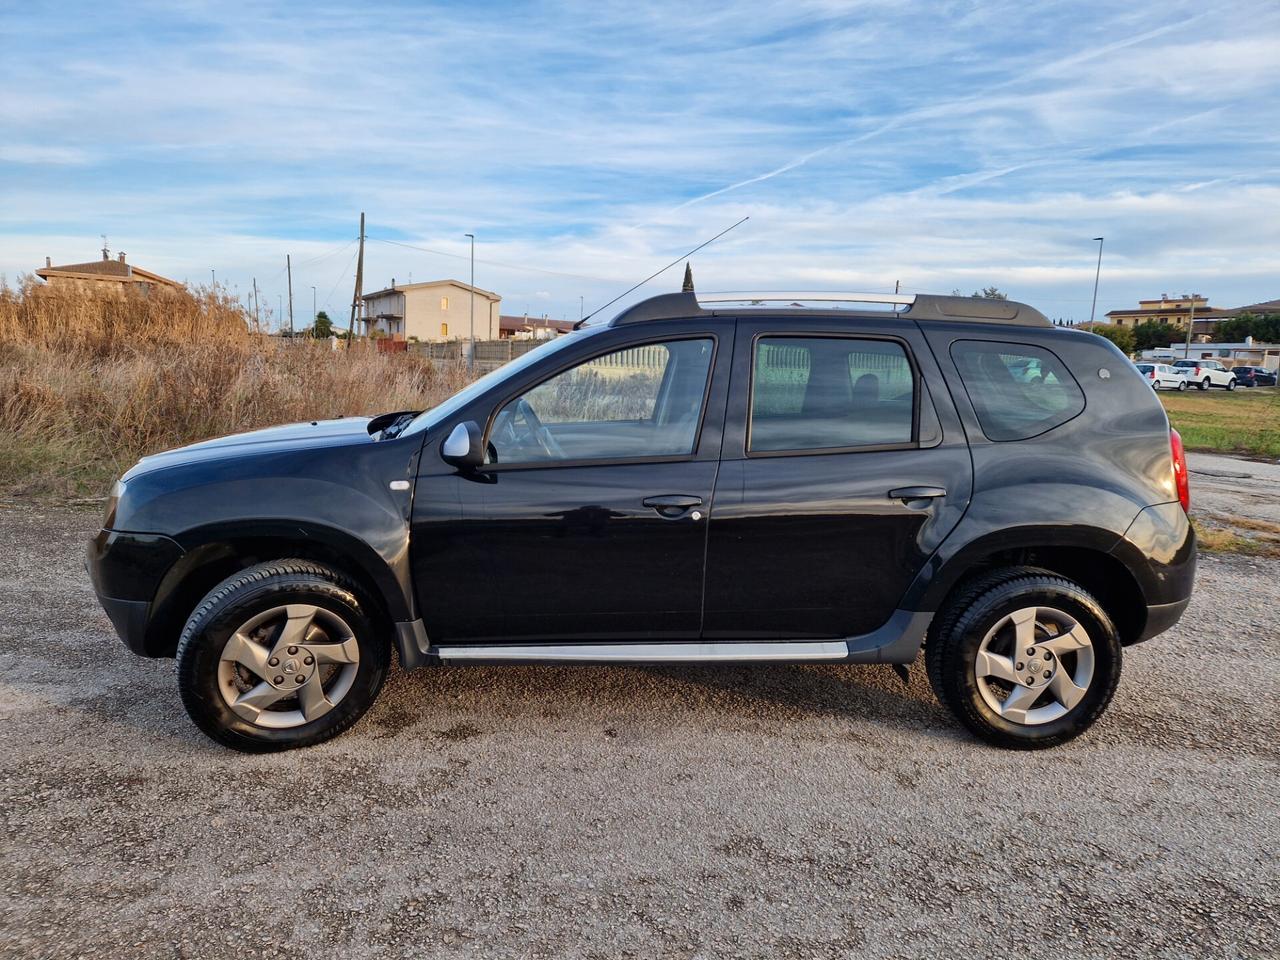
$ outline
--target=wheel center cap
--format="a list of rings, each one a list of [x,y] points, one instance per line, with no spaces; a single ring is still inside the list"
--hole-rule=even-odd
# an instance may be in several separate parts
[[[288,674],[292,674],[297,672],[299,668],[298,660],[294,659],[289,659],[284,663],[283,668],[284,672]]]
[[[1044,663],[1038,659],[1034,659],[1029,664],[1028,668],[1032,674],[1036,674],[1040,672],[1044,669]],[[290,668],[286,665],[286,671]]]

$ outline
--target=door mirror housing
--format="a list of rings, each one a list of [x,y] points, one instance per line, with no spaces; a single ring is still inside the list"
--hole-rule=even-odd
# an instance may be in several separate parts
[[[481,428],[473,421],[465,421],[456,425],[441,445],[441,456],[444,461],[460,469],[476,469],[484,463],[484,452]]]

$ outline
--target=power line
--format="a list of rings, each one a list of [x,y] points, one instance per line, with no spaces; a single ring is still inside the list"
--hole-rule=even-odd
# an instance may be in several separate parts
[[[478,258],[476,262],[508,269],[520,270],[561,277],[607,283],[621,283],[615,278],[607,278],[556,271],[533,267],[483,259]],[[368,237],[368,239],[424,252],[443,257],[462,260],[469,260],[469,256],[455,254],[384,238]]]

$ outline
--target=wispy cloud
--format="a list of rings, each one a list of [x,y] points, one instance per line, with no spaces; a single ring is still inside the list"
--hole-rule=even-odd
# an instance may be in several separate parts
[[[370,244],[365,269],[372,282],[463,273],[467,231],[479,235],[479,281],[504,293],[510,308],[576,315],[579,295],[600,303],[617,292],[610,281],[637,278],[747,213],[752,221],[696,258],[699,285],[863,284],[945,290],[993,282],[1061,314],[1092,291],[1092,235],[1108,235],[1102,298],[1113,306],[1162,288],[1195,287],[1224,303],[1277,296],[1276,132],[1280,127],[1280,14],[1271,0],[1204,6],[1188,0],[1126,4],[999,0],[974,4],[818,0],[705,6],[662,3],[406,4],[392,0],[351,7],[273,0],[229,13],[221,3],[137,3],[128,19],[103,3],[66,3],[55,20],[18,4],[0,12],[7,53],[0,64],[0,272],[12,277],[43,262],[91,257],[102,232],[146,266],[200,282],[211,270],[244,292],[254,276],[275,301],[286,251],[300,264],[294,284],[342,315],[350,298],[349,245],[360,209],[369,212],[370,234],[410,245]]]

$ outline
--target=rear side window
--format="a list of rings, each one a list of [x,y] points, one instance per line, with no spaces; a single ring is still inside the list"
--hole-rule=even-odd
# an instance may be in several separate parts
[[[1079,414],[1086,404],[1078,384],[1059,358],[1048,350],[1027,345],[977,341],[956,341],[950,349],[985,436],[994,441],[1027,440],[1061,425]]]
[[[902,346],[896,342],[845,338],[763,337],[756,341],[753,368],[749,452],[816,450],[904,444],[913,442],[915,386],[913,371]]]

